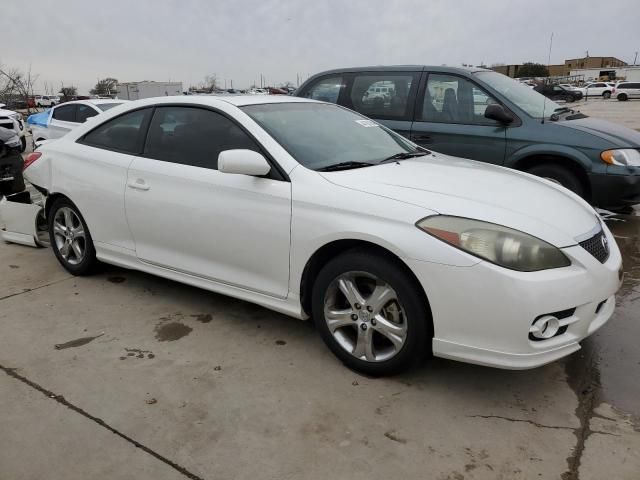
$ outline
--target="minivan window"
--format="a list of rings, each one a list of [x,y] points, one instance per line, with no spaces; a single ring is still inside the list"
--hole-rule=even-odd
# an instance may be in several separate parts
[[[152,110],[151,108],[146,108],[121,115],[98,126],[83,137],[79,142],[90,146],[127,153],[136,154],[141,151],[145,129],[144,127]]]
[[[488,125],[494,125],[495,121],[484,118],[484,113],[488,105],[497,102],[493,97],[465,78],[453,75],[443,74],[429,74],[425,92],[421,119],[428,122]]]
[[[502,74],[495,72],[482,71],[473,73],[478,79],[505,97],[531,117],[542,119],[544,110],[546,117],[551,115],[555,110],[562,108],[558,104],[548,99],[544,96],[532,89]]]
[[[403,137],[373,121],[339,106],[314,103],[274,103],[240,107],[279,143],[300,163],[310,169],[316,170],[339,164],[377,163],[395,154],[421,152],[423,151]]]
[[[397,118],[406,116],[409,93],[415,76],[409,74],[394,74],[376,75],[366,74],[360,75],[356,74],[351,89],[350,98],[353,109],[367,116],[375,118]]]
[[[314,84],[301,95],[305,98],[308,98],[326,102],[337,103],[340,92],[345,86],[342,76],[334,76],[330,77],[326,77],[321,79]]]
[[[223,150],[238,149],[245,149],[261,151],[253,139],[231,120],[219,113],[207,109],[188,107],[157,107],[150,125],[144,150],[144,156],[159,160],[204,168],[217,169],[218,156]]]

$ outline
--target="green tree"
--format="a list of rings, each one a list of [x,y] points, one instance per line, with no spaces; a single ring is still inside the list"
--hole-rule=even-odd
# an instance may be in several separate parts
[[[113,78],[109,77],[110,78],[101,79],[90,92],[91,94],[101,96],[112,96],[117,94],[118,79]]]
[[[526,62],[519,68],[517,72],[516,77],[545,77],[549,76],[549,72],[546,66],[542,64],[530,62]]]

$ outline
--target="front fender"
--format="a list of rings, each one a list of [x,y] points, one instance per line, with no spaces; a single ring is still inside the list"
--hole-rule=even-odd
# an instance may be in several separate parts
[[[593,162],[586,154],[572,147],[568,146],[553,144],[536,144],[534,145],[528,145],[513,152],[505,161],[505,166],[511,168],[518,169],[525,159],[535,156],[539,156],[560,157],[573,162],[580,166],[587,172],[591,172],[593,168]]]

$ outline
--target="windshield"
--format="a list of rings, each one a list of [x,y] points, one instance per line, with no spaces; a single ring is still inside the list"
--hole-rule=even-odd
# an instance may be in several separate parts
[[[116,106],[121,105],[121,103],[103,103],[95,105],[100,109],[100,110],[105,111]]]
[[[360,163],[374,164],[400,153],[425,152],[401,136],[358,114],[332,104],[312,103],[273,103],[246,106],[241,108],[279,143],[300,163],[306,167],[314,170],[325,169],[333,165],[348,163]]]
[[[548,99],[541,94],[537,92],[533,89],[505,75],[494,72],[476,72],[475,75],[482,81],[504,96],[529,115],[535,118],[542,119],[544,110],[544,116],[548,117],[557,109],[563,108],[556,103]]]

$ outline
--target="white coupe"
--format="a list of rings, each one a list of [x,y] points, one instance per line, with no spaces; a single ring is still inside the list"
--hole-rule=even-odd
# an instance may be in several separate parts
[[[579,342],[611,318],[620,281],[621,256],[611,232],[587,203],[555,183],[513,170],[429,152],[367,118],[337,105],[292,97],[268,96],[191,97],[150,98],[115,107],[27,157],[25,175],[46,197],[45,212],[54,253],[64,268],[76,275],[89,274],[99,261],[143,271],[249,301],[300,319],[312,317],[329,348],[347,366],[376,376],[400,371],[429,354],[484,365],[516,369],[536,367],[579,350]]]

